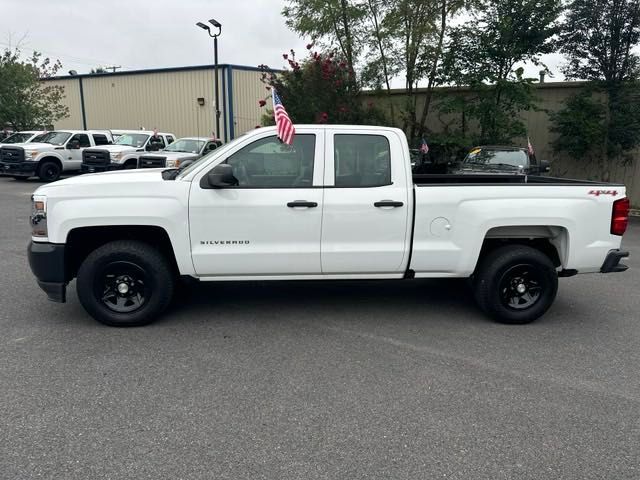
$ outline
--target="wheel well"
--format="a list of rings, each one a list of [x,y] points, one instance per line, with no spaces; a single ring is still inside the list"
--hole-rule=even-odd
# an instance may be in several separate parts
[[[131,159],[126,160],[124,164],[125,167],[129,165],[135,165],[137,168],[138,162],[138,160],[134,158],[129,158]]]
[[[555,266],[559,267],[566,263],[566,257],[568,249],[568,233],[566,229],[562,227],[548,226],[518,226],[508,227],[497,227],[488,231],[485,237],[480,254],[481,259],[488,253],[502,246],[510,244],[526,245],[536,249],[547,255]]]
[[[65,260],[69,278],[75,277],[81,264],[90,253],[101,246],[112,241],[121,240],[133,240],[146,243],[156,248],[169,260],[171,267],[176,275],[179,271],[169,236],[162,227],[150,226],[124,225],[126,226],[105,226],[76,228],[69,232],[66,245]]]
[[[37,171],[44,162],[48,161],[52,161],[56,163],[60,168],[62,171],[63,165],[62,167],[62,163],[59,158],[50,156],[48,156],[43,158],[38,162]]]

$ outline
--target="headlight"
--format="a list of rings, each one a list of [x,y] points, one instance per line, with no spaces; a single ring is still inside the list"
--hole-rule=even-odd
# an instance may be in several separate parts
[[[33,159],[38,156],[38,151],[33,151],[25,150],[25,157],[30,157]]]
[[[116,153],[112,155],[112,158],[115,160],[119,160],[123,157],[123,153]]]
[[[179,167],[180,163],[180,160],[167,160],[166,165],[167,168],[175,168]]]
[[[42,195],[32,195],[32,211],[30,221],[32,228],[32,237],[48,237],[47,220],[47,212],[46,197]]]

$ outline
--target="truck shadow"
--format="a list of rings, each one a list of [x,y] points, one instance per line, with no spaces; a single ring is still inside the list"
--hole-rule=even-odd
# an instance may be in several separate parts
[[[488,321],[477,308],[465,279],[449,279],[443,280],[421,279],[404,281],[390,280],[352,281],[280,281],[258,282],[203,282],[192,285],[183,296],[176,301],[161,322],[185,322],[206,320],[223,322],[227,319],[244,320],[260,317],[265,319],[306,318],[329,317],[343,320],[356,317],[387,319],[395,321],[401,317],[424,321],[430,318],[469,322]]]

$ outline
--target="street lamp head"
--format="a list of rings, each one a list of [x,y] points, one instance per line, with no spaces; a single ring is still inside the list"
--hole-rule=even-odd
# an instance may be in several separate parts
[[[207,25],[201,22],[197,22],[196,25],[197,26],[209,32],[210,32],[210,27]]]
[[[221,29],[222,27],[222,26],[218,21],[214,19],[210,19],[209,22],[212,25],[217,28]]]

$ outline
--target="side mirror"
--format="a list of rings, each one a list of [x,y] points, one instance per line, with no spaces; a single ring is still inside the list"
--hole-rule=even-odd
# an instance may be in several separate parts
[[[546,160],[541,160],[539,163],[540,174],[541,173],[546,173],[550,172],[551,168],[550,166],[550,162]]]
[[[207,148],[209,150],[207,151],[212,151],[216,149],[217,147],[217,145],[213,143],[209,144]]]
[[[80,144],[79,140],[75,139],[74,139],[70,141],[68,145],[68,149],[80,149]]]
[[[238,181],[233,174],[233,171],[231,165],[225,164],[219,164],[211,170],[203,180],[206,178],[207,187],[204,188],[214,188],[218,189],[237,185]]]

